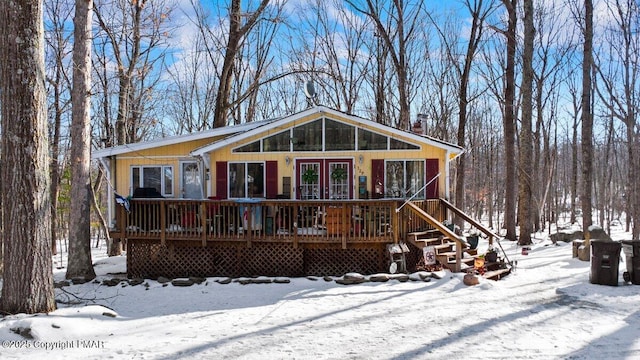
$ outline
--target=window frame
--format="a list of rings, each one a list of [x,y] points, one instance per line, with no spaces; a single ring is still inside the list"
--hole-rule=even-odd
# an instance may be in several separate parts
[[[426,188],[423,189],[426,178],[426,159],[390,159],[384,161],[384,197],[407,199],[413,197],[416,199],[426,199]],[[391,194],[393,187],[388,185],[391,180],[389,177],[389,167],[390,163],[402,163],[401,171],[402,173],[402,184],[399,184],[400,188],[400,195],[395,197],[395,194]],[[419,175],[422,180],[419,186],[416,190],[421,190],[416,193],[410,192],[403,194],[402,193],[406,189],[411,189],[411,179],[408,178],[407,170],[409,162],[416,163],[420,163],[422,171]]]
[[[228,199],[259,198],[262,199],[266,199],[266,161],[229,161],[227,164],[227,193]],[[248,182],[249,174],[249,165],[257,165],[261,167],[262,171],[262,188],[260,196],[249,196],[249,180]],[[239,165],[244,165],[243,172],[244,179],[242,184],[244,185],[243,192],[244,196],[235,196],[237,191],[233,191],[231,187],[235,185],[234,180],[232,180],[232,166],[236,166]]]
[[[133,195],[133,193],[136,188],[145,187],[144,180],[144,169],[159,168],[160,170],[160,194],[165,197],[174,197],[175,173],[173,165],[131,165],[130,170],[130,194]],[[134,185],[134,170],[138,168],[139,176],[139,183]],[[170,178],[170,184],[167,184],[165,170],[169,170],[171,175]],[[167,189],[167,185],[171,191],[170,193],[166,191]]]

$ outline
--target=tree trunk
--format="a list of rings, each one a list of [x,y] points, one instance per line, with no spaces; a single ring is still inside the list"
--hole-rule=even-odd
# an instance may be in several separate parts
[[[522,114],[519,144],[519,170],[518,174],[519,184],[519,199],[518,203],[519,225],[520,231],[518,245],[528,245],[532,243],[531,238],[531,234],[533,231],[533,215],[532,179],[533,168],[532,163],[533,147],[532,124],[533,98],[532,94],[533,76],[533,69],[532,65],[533,57],[535,32],[533,18],[533,14],[534,10],[532,1],[524,1],[524,36],[523,59],[523,68],[521,92],[522,92]]]
[[[50,236],[49,155],[47,123],[47,107],[45,86],[43,10],[42,0],[25,0],[21,1],[1,1],[0,6],[0,63],[0,80],[2,87],[0,95],[2,130],[2,149],[3,165],[0,170],[0,177],[3,183],[2,200],[3,208],[12,209],[3,215],[4,263],[5,267],[0,304],[0,311],[5,314],[50,312],[56,308],[54,295]]]
[[[516,147],[515,143],[516,131],[515,96],[515,60],[517,44],[516,35],[517,16],[516,11],[517,0],[503,0],[509,15],[508,29],[506,33],[507,39],[507,56],[505,72],[505,109],[504,113],[505,155],[505,204],[504,225],[506,229],[506,239],[516,241],[516,193],[517,189],[516,184],[517,177],[516,164]]]
[[[233,72],[237,55],[241,45],[242,40],[251,29],[264,11],[270,0],[261,0],[257,9],[251,13],[244,25],[242,23],[241,0],[232,0],[229,15],[229,29],[227,45],[225,49],[225,54],[220,76],[220,80],[215,103],[214,122],[214,128],[223,127],[227,125],[229,106],[232,87]]]
[[[66,274],[66,279],[79,278],[90,280],[96,277],[91,258],[91,231],[90,222],[91,206],[90,147],[91,131],[90,112],[91,64],[91,37],[93,0],[76,0],[74,23],[72,110],[70,162],[72,175],[70,213],[68,266]]]
[[[582,76],[582,96],[581,100],[582,114],[581,118],[582,124],[582,182],[581,203],[583,219],[582,221],[584,237],[587,241],[585,247],[589,248],[590,244],[589,242],[590,238],[589,228],[592,224],[592,204],[593,154],[593,120],[591,104],[591,90],[592,86],[591,75],[593,64],[592,44],[593,34],[593,5],[591,0],[585,0],[584,4],[585,8],[584,44],[583,51]]]

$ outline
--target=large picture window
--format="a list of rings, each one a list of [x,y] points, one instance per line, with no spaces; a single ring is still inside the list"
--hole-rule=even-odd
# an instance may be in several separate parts
[[[133,191],[138,188],[144,187],[145,188],[153,188],[163,196],[173,196],[173,166],[134,166],[131,170],[132,177],[131,182]]]
[[[265,198],[265,187],[264,189],[265,180],[264,163],[260,162],[256,163],[253,162],[229,163],[229,198],[245,198],[250,197]]]
[[[408,198],[416,195],[416,198],[424,198],[424,190],[420,191],[425,183],[425,165],[423,160],[400,160],[398,161],[386,161],[385,166],[386,183],[385,186],[386,197],[403,198]]]
[[[355,127],[339,122],[327,119],[325,121],[325,135],[326,139],[325,144],[325,150],[328,151],[351,150],[355,150]]]

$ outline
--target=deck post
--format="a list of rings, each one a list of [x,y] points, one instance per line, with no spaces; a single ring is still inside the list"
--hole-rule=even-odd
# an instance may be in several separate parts
[[[167,205],[164,200],[160,200],[159,202],[160,212],[160,235],[161,245],[164,247],[166,244],[166,227],[167,229],[166,222],[166,205]]]
[[[200,204],[200,228],[202,229],[201,234],[202,247],[206,247],[207,239],[207,233],[208,229],[207,228],[206,207],[206,203],[202,202]]]

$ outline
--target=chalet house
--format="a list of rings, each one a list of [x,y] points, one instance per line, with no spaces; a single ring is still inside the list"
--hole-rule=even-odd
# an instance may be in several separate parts
[[[91,155],[105,167],[110,181],[109,199],[129,197],[126,208],[113,201],[108,204],[108,216],[113,225],[110,233],[113,239],[127,241],[127,272],[131,277],[184,276],[235,276],[268,275],[277,276],[338,275],[351,271],[370,273],[385,271],[400,258],[394,259],[394,250],[401,244],[401,269],[413,268],[423,259],[421,249],[429,244],[418,235],[437,231],[439,240],[452,238],[449,255],[439,259],[456,270],[461,271],[461,252],[468,244],[442,223],[460,212],[448,203],[450,162],[464,151],[460,147],[422,134],[397,129],[321,106],[317,106],[290,116],[98,150]]]

